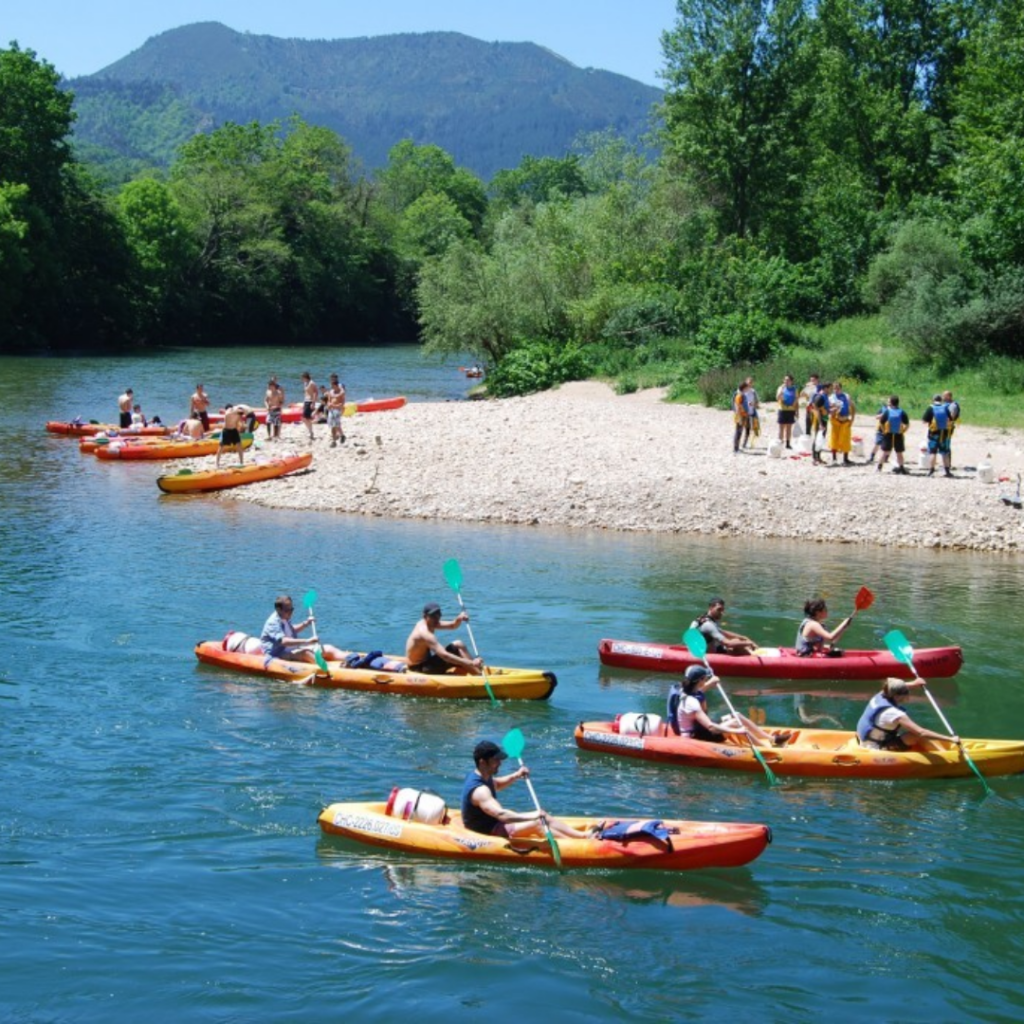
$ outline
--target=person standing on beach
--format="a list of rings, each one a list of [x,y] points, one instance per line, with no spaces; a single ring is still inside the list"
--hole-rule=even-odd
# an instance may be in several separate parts
[[[904,463],[905,439],[904,435],[909,427],[909,418],[905,411],[901,410],[899,396],[893,395],[889,398],[887,407],[878,416],[878,424],[881,435],[881,456],[876,471],[881,472],[889,457],[890,452],[895,452],[896,462],[893,472],[897,474],[909,475]]]
[[[936,394],[931,405],[924,413],[923,420],[928,426],[928,451],[930,455],[930,465],[927,476],[934,475],[937,455],[941,455],[946,478],[952,478],[951,465],[951,438],[953,430],[953,421],[950,415],[949,405],[943,399],[942,395]]]
[[[750,429],[749,420],[749,413],[746,393],[749,387],[747,382],[743,380],[734,394],[732,402],[734,421],[734,434],[733,445],[734,455],[739,453],[741,440],[744,435],[749,436]]]
[[[345,407],[346,393],[344,387],[340,384],[338,375],[331,374],[331,386],[326,395],[327,417],[328,426],[331,432],[331,438],[330,446],[334,447],[339,443],[345,443],[345,437],[342,427],[342,421]]]
[[[844,391],[841,382],[837,381],[833,385],[833,390],[829,400],[829,438],[828,445],[832,453],[832,462],[836,461],[838,452],[843,454],[843,466],[852,465],[849,455],[852,444],[852,424],[856,411],[852,398]]]
[[[807,382],[801,391],[805,405],[805,415],[804,428],[806,433],[813,438],[815,426],[814,400],[821,390],[820,380],[818,374],[810,374]]]
[[[748,377],[745,382],[747,386],[746,395],[746,401],[748,416],[742,446],[746,449],[752,433],[755,440],[760,436],[759,400],[752,377]]]
[[[813,461],[818,464],[824,464],[821,453],[825,445],[827,432],[829,424],[829,394],[832,386],[829,382],[821,385],[811,400],[809,411],[811,415],[811,432],[813,439],[812,451],[813,455]]]
[[[303,390],[302,420],[306,428],[311,442],[315,439],[313,427],[315,412],[319,399],[319,389],[317,385],[312,379],[309,372],[305,372],[301,375]]]
[[[210,431],[210,424],[208,410],[211,401],[205,391],[202,383],[197,383],[195,393],[191,396],[190,405],[190,417],[198,418],[202,423],[204,432]]]
[[[267,390],[265,396],[265,403],[267,410],[267,418],[266,422],[267,436],[269,440],[280,440],[282,411],[285,400],[285,394],[278,382],[276,376],[272,376],[268,382]]]
[[[791,449],[792,434],[793,426],[796,421],[799,404],[799,394],[795,386],[794,379],[791,374],[785,374],[782,385],[777,389],[776,398],[778,405],[778,436],[780,441],[784,443],[786,449]]]
[[[122,429],[127,429],[131,426],[132,418],[133,390],[128,388],[118,397],[119,419],[119,427]]]
[[[253,412],[251,408],[243,404],[233,405],[228,404],[225,408],[223,425],[220,434],[220,440],[218,450],[216,454],[216,467],[219,468],[222,453],[226,451],[237,451],[240,466],[244,465],[243,443],[241,435],[243,422]]]

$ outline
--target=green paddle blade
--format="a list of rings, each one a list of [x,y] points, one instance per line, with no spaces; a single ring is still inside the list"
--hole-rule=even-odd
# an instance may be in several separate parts
[[[444,576],[448,584],[453,591],[457,592],[461,589],[462,577],[461,567],[456,559],[453,558],[448,560],[444,563],[443,570]]]
[[[318,647],[315,652],[315,660],[318,667],[325,672],[329,672],[328,665],[323,655],[322,650]]]
[[[501,746],[506,753],[511,757],[516,758],[520,757],[525,747],[525,739],[522,732],[519,728],[512,728],[505,736],[501,742]]]
[[[682,639],[690,654],[697,658],[703,659],[707,652],[707,643],[704,635],[698,628],[689,628],[684,633]]]
[[[318,595],[316,589],[311,589],[304,595],[303,602],[307,609],[311,610],[318,599]]]
[[[912,660],[913,650],[911,645],[903,633],[898,630],[893,630],[885,635],[884,640],[889,651],[902,663],[912,667]]]

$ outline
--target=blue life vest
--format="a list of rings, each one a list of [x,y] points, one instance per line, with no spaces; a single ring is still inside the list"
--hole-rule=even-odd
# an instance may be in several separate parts
[[[683,697],[683,693],[681,685],[677,683],[671,687],[668,695],[666,707],[666,716],[670,730],[677,736],[680,732],[678,722],[678,709]]]
[[[948,406],[944,403],[933,403],[931,407],[932,418],[929,427],[929,433],[944,433],[948,428],[950,419]]]
[[[884,428],[884,432],[891,435],[897,435],[903,432],[904,428],[903,415],[903,411],[897,408],[886,409],[885,418],[883,422]]]
[[[797,404],[797,390],[794,385],[789,387],[783,387],[781,391],[780,409],[787,411],[794,410]]]
[[[858,722],[856,730],[860,742],[870,741],[878,744],[883,747],[897,739],[900,727],[898,723],[892,729],[884,729],[876,724],[879,716],[884,710],[898,707],[880,693],[872,697],[861,716]]]
[[[838,418],[845,419],[849,417],[850,409],[850,398],[845,392],[841,392],[833,396],[835,400],[839,403],[839,409],[837,413]]]
[[[464,784],[461,802],[461,812],[464,825],[472,831],[488,835],[492,833],[495,826],[499,824],[499,819],[487,814],[474,804],[471,798],[474,791],[480,786],[486,786],[496,800],[496,790],[493,779],[484,780],[475,769],[467,775]]]
[[[641,839],[649,841],[653,840],[665,844],[670,852],[673,848],[670,831],[661,820],[647,820],[643,821],[612,822],[604,824],[597,837],[604,840],[612,840],[624,843],[634,840]]]

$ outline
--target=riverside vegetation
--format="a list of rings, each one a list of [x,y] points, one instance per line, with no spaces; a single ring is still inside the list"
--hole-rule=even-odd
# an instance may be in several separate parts
[[[620,391],[660,384],[676,398],[718,403],[747,371],[770,393],[787,369],[799,376],[810,370],[851,382],[862,409],[894,389],[910,408],[941,386],[953,386],[974,422],[1022,424],[1018,398],[1024,379],[1024,197],[1017,172],[1024,147],[1024,12],[1019,5],[958,0],[827,3],[679,0],[676,21],[663,35],[665,91],[653,160],[614,135],[589,136],[562,158],[528,157],[484,183],[436,145],[397,141],[380,171],[360,175],[339,135],[296,119],[286,124],[227,124],[184,144],[168,171],[144,173],[117,188],[104,188],[74,156],[71,101],[52,66],[15,45],[0,53],[0,347],[29,351],[171,343],[422,338],[427,351],[468,353],[487,363],[489,394],[522,394],[588,375],[615,380]]]

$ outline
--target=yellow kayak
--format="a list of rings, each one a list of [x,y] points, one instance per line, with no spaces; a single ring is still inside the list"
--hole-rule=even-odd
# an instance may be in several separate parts
[[[215,491],[282,476],[307,467],[312,463],[313,454],[308,452],[261,460],[252,460],[241,466],[236,465],[203,471],[182,470],[178,473],[159,476],[157,484],[162,491],[173,494]]]

